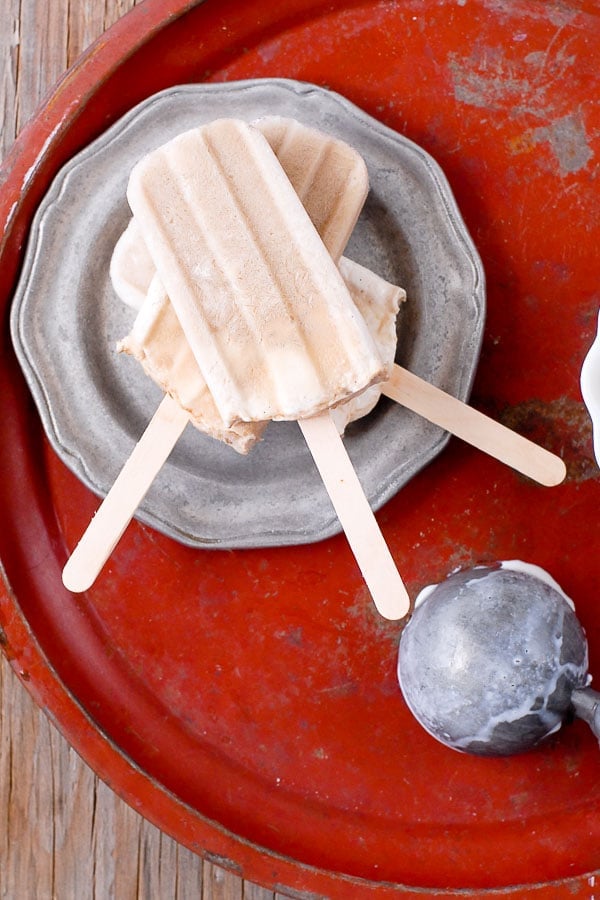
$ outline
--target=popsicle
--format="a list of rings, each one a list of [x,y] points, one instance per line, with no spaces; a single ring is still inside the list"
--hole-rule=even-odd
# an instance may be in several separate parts
[[[483,451],[493,456],[516,470],[546,486],[553,486],[562,482],[566,474],[566,466],[561,458],[483,414],[398,365],[394,365],[389,382],[364,392],[355,402],[355,413],[362,402],[367,410],[369,394],[376,401],[382,393]],[[333,411],[333,416],[341,430],[345,406]],[[272,120],[271,135],[264,131],[273,140],[277,130],[276,120]],[[314,180],[311,198],[319,193],[318,182]],[[315,210],[305,197],[305,205],[310,209],[314,220]]]
[[[255,128],[241,120],[221,119],[184,133],[141,160],[130,173],[128,199],[154,263],[225,425],[238,421],[291,420],[307,418],[335,406],[389,374],[333,260],[266,138]]]
[[[382,393],[458,437],[547,487],[563,482],[566,472],[565,463],[557,456],[396,364],[389,381],[372,387],[333,410],[331,414],[341,434],[350,422],[370,412]],[[339,267],[356,304],[376,341],[381,356],[387,362],[392,362],[395,339],[393,286],[366,269],[342,257]],[[153,273],[153,264],[133,219],[115,247],[113,263],[117,276],[113,284],[123,302],[135,307],[139,286],[149,284]],[[235,434],[223,437],[218,434],[219,417],[214,430],[216,436],[240,449]],[[154,349],[153,345],[147,348],[146,366],[150,365]],[[256,424],[239,425],[236,430],[259,428]],[[254,444],[250,439],[242,444],[248,449]],[[150,375],[164,386],[164,382],[149,370]],[[130,349],[139,359],[140,354]]]
[[[306,425],[309,444],[322,472],[326,469],[332,458],[337,456],[343,471],[324,475],[331,498],[343,524],[348,510],[355,515],[357,505],[348,502],[349,496],[362,499],[360,520],[351,523],[349,538],[360,567],[382,614],[390,618],[398,618],[408,610],[408,596],[342,445],[335,445],[336,433],[327,435],[327,430],[334,426],[326,414],[319,417],[316,424],[318,434],[311,439],[310,422]],[[347,179],[353,190],[346,190],[344,184],[332,177],[327,180],[318,195],[320,203],[316,215],[333,251],[341,252],[359,213],[366,194],[366,186],[361,188],[360,180],[355,175]],[[114,546],[128,522],[126,504],[118,503],[118,524],[107,515],[94,530],[94,520],[64,570],[63,579],[67,587],[73,590],[83,590],[92,583],[106,558],[102,549]],[[167,395],[154,418],[161,424],[161,410],[168,415],[174,402]],[[132,496],[129,517],[133,514],[143,495],[139,489]],[[175,417],[171,432],[175,441],[181,429],[181,418]],[[289,158],[295,158],[289,144],[282,140],[279,144],[279,152],[287,151]],[[330,205],[329,215],[323,200],[325,186],[329,189]],[[320,167],[331,161],[332,152],[321,155]],[[282,135],[281,122],[270,121],[280,138]],[[147,470],[149,485],[156,470]],[[394,289],[394,302],[398,302],[400,294]],[[101,506],[96,518],[101,518],[103,510]],[[335,238],[338,238],[339,251],[336,251]],[[322,246],[314,244],[320,254]],[[120,478],[121,484],[126,484],[128,480]],[[340,172],[339,159],[335,171]],[[353,167],[356,174],[357,166],[354,160]],[[110,492],[104,505],[110,500]],[[321,146],[324,139],[319,135]],[[306,161],[304,149],[301,154]],[[363,164],[364,182],[366,174]]]
[[[156,271],[137,222],[132,218],[115,246],[110,266],[110,276],[116,293],[124,303],[140,311],[130,335],[120,342],[119,349],[134,356],[156,382],[190,413],[190,420],[199,429],[228,444],[241,453],[247,453],[264,432],[265,423],[239,423],[228,428],[223,423],[187,344],[175,338],[184,334],[159,282],[154,283],[146,304],[141,308]],[[358,153],[346,143],[290,118],[278,116],[266,116],[252,123],[265,135],[333,258],[338,260],[352,232],[368,191],[368,178],[364,162]],[[396,321],[399,303],[406,297],[404,291],[348,259],[340,260],[340,270],[355,303],[373,336],[381,358],[389,368],[393,364],[397,340]],[[380,387],[375,385],[336,408],[333,414],[339,432],[343,433],[347,424],[368,413],[376,404],[381,394]]]
[[[559,457],[436,387],[396,364],[391,373],[391,378],[382,388],[387,396],[483,451],[493,456],[516,470],[546,486],[552,486],[562,482],[566,474],[565,464]],[[265,118],[264,125],[265,133],[275,142],[281,140],[282,124],[285,120],[274,118]],[[363,393],[357,404],[366,403],[368,395],[379,397],[379,387]],[[300,177],[296,186],[299,190],[302,171],[301,166],[294,169],[293,161],[287,163],[291,173],[300,171]],[[334,414],[341,429],[344,423],[338,420],[344,415],[341,411]],[[318,192],[313,191],[310,197],[318,196]]]
[[[119,342],[118,349],[131,355],[139,361],[147,374],[189,413],[191,423],[200,430],[226,443],[241,453],[247,453],[261,436],[267,423],[238,423],[227,428],[220,417],[194,357],[186,341],[178,319],[163,287],[155,272],[137,223],[132,219],[116,245],[111,267],[114,288],[124,302],[134,306],[141,289],[148,297],[139,311],[129,336]],[[397,341],[396,321],[400,304],[406,297],[405,292],[359,264],[341,257],[339,268],[356,306],[365,320],[384,363],[389,366],[393,364]],[[331,411],[338,430],[342,434],[348,424],[372,410],[381,395],[381,385],[375,385]],[[312,217],[312,206],[308,210]]]
[[[389,381],[382,386],[382,393],[447,431],[532,479],[545,486],[555,486],[561,483],[566,475],[566,465],[560,457],[505,426],[395,363]]]

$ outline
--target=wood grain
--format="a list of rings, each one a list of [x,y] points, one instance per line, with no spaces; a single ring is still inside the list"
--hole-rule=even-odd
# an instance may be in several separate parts
[[[158,830],[120,800],[73,751],[31,699],[0,652],[0,900],[202,900],[271,900],[284,896],[252,884],[195,855]],[[0,98],[0,154],[4,158],[16,135],[63,72],[94,39],[135,5],[135,0],[0,0],[0,58],[2,62]]]

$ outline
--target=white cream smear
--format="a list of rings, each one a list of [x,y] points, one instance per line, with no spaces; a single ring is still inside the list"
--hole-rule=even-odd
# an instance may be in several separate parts
[[[580,378],[580,383],[583,399],[592,421],[593,431],[593,442],[595,457],[600,466],[600,314],[599,312],[598,333],[583,362]]]

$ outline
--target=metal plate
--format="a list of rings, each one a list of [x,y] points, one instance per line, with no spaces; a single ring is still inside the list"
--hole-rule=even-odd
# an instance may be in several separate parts
[[[485,306],[483,270],[442,172],[428,154],[331,91],[291,81],[268,79],[223,85],[192,85],[171,89],[144,102],[71,161],[56,178],[33,223],[22,280],[13,305],[13,339],[49,437],[60,457],[98,494],[106,493],[162,396],[133,359],[116,354],[116,342],[129,332],[133,314],[116,299],[108,276],[113,247],[131,216],[125,195],[129,171],[141,156],[180,132],[223,115],[252,120],[269,112],[293,117],[350,142],[364,157],[369,169],[371,192],[346,254],[406,288],[410,300],[399,316],[398,362],[462,399],[467,399],[479,353]],[[142,504],[138,517],[169,535],[190,544],[226,547],[289,544],[318,540],[339,531],[339,525],[296,423],[271,423],[264,439],[247,459],[190,426]],[[444,447],[447,438],[438,429],[391,401],[381,400],[376,412],[348,429],[347,445],[371,503],[377,509]]]
[[[579,391],[580,365],[595,336],[598,312],[597,161],[600,157],[600,24],[595,3],[471,0],[467,3],[291,0],[278,6],[269,0],[145,1],[80,61],[24,132],[3,170],[0,196],[2,351],[0,358],[0,552],[5,578],[0,600],[0,642],[23,682],[94,770],[147,817],[188,846],[277,891],[340,900],[422,900],[423,896],[545,900],[589,898],[600,878],[600,756],[596,740],[581,721],[565,728],[534,753],[501,760],[475,759],[440,746],[415,722],[403,702],[394,676],[401,625],[384,622],[374,612],[343,536],[303,546],[215,551],[186,546],[134,521],[92,591],[75,597],[62,588],[60,570],[98,501],[50,447],[10,343],[7,318],[32,216],[62,166],[140,100],[179,83],[284,76],[329,87],[421,146],[441,163],[485,266],[488,315],[471,403],[563,455],[569,470],[564,485],[544,489],[455,440],[381,508],[377,515],[412,596],[456,567],[519,558],[544,567],[573,599],[589,640],[591,673],[600,672],[600,553],[596,552],[600,473],[593,456],[591,425]]]

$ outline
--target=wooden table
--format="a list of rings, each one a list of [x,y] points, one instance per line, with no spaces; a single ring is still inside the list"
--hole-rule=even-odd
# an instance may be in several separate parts
[[[0,653],[0,899],[5,900],[97,900],[141,898],[152,900],[191,899],[264,900],[280,896],[243,880],[202,859],[160,832],[113,794],[78,757],[27,694]],[[14,139],[52,85],[85,48],[118,18],[137,4],[133,0],[0,0],[0,51],[2,64],[0,156],[4,157]]]

